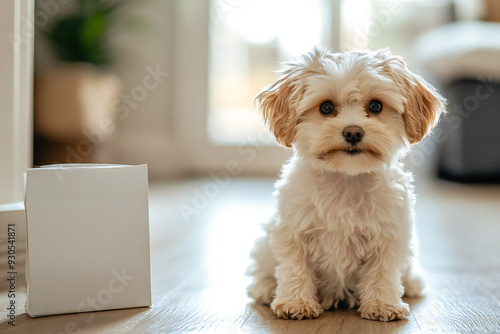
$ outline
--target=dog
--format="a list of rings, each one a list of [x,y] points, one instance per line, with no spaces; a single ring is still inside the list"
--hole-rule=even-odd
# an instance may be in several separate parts
[[[278,143],[293,150],[293,157],[284,165],[280,178],[275,184],[276,215],[265,227],[265,236],[257,241],[251,255],[253,262],[247,271],[253,280],[247,292],[257,303],[269,305],[276,316],[286,319],[316,318],[324,311],[342,305],[357,309],[363,318],[382,321],[402,320],[410,315],[409,305],[402,301],[403,294],[409,297],[421,296],[424,285],[416,263],[417,242],[414,229],[415,217],[415,198],[412,174],[405,169],[401,161],[413,144],[420,142],[436,124],[447,102],[439,92],[421,77],[411,72],[402,58],[392,54],[389,49],[335,53],[315,48],[294,61],[284,65],[281,78],[261,91],[255,100]]]

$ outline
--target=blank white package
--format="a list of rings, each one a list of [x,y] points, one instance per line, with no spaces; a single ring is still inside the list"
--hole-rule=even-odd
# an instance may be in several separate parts
[[[26,176],[25,198],[27,221],[28,247],[26,275],[28,286],[26,309],[30,317],[147,306],[151,306],[150,259],[148,206],[148,183],[147,166],[80,164],[53,165],[29,169]]]

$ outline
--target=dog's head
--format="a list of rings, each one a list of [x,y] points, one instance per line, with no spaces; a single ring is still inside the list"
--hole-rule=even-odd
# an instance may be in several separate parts
[[[446,102],[431,85],[419,76],[410,72],[402,58],[393,55],[385,49],[374,52],[331,53],[315,49],[295,62],[285,64],[281,79],[263,90],[256,98],[265,118],[280,145],[295,148],[300,158],[307,159],[315,167],[354,175],[360,173],[373,171],[402,157],[411,145],[421,141],[437,122]]]

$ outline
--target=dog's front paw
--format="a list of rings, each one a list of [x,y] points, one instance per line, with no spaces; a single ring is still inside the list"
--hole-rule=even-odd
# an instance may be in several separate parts
[[[403,302],[393,303],[395,304],[376,302],[370,302],[368,303],[364,303],[360,306],[359,311],[362,317],[370,320],[389,321],[405,319],[409,316],[410,312],[408,304]]]
[[[285,319],[293,319],[300,320],[304,318],[308,318],[310,319],[319,317],[323,310],[317,301],[311,301],[307,302],[302,300],[275,300],[271,305],[273,312],[278,316]]]

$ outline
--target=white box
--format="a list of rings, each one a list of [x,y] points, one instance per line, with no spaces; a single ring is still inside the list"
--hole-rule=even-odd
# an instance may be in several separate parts
[[[27,293],[26,312],[32,317],[60,314],[147,306],[151,306],[150,260],[148,207],[148,187],[147,166],[68,164],[32,168],[27,171],[25,200],[27,220],[28,248],[26,274],[28,288]]]

